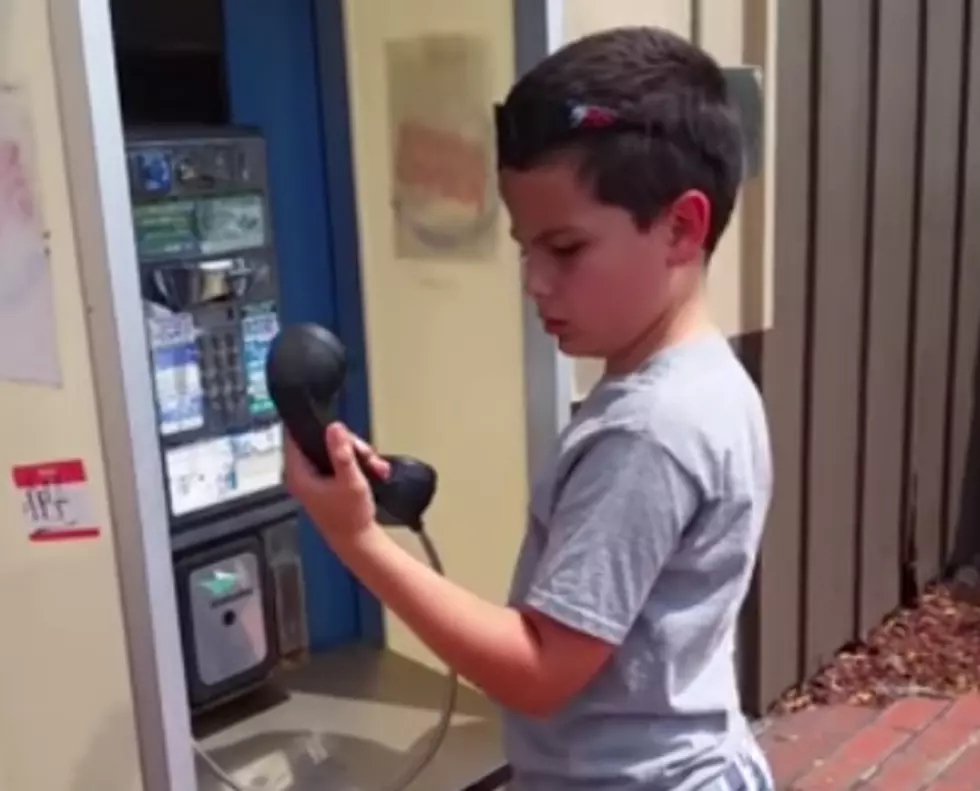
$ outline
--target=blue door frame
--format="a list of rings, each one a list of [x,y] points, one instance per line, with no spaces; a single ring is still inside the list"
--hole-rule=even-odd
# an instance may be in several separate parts
[[[370,437],[369,407],[348,102],[342,0],[224,0],[228,83],[232,121],[261,128],[267,141],[272,215],[281,274],[281,308],[283,322],[315,321],[333,329],[349,349],[350,375],[340,405],[341,417],[360,435]],[[312,651],[321,651],[356,640],[379,644],[384,640],[381,607],[344,568],[304,517],[301,526],[301,549],[303,556]]]

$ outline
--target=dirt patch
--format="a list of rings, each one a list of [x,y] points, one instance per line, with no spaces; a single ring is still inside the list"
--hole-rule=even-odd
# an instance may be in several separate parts
[[[915,607],[898,611],[872,632],[866,642],[848,647],[840,652],[834,661],[801,686],[785,694],[774,707],[773,714],[789,713],[816,706],[839,704],[882,706],[909,695],[947,697],[980,690],[980,607],[953,598],[945,587],[937,586],[924,593]]]

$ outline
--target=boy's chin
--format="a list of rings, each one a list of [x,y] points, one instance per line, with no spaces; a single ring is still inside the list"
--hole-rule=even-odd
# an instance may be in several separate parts
[[[558,348],[565,356],[576,358],[599,358],[603,356],[601,352],[593,347],[593,346],[582,341],[582,339],[568,336],[558,336],[556,339]]]

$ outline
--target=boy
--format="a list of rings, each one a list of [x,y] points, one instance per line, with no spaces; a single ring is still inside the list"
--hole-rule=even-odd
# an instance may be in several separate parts
[[[293,446],[287,447],[287,482],[343,562],[443,659],[505,707],[505,739],[516,791],[766,791],[772,787],[768,769],[740,712],[734,664],[735,623],[751,577],[770,495],[771,475],[766,424],[760,397],[723,337],[711,326],[705,305],[704,268],[732,212],[741,176],[742,142],[720,69],[705,52],[660,29],[617,29],[579,40],[548,58],[518,82],[497,112],[500,187],[523,258],[525,283],[546,328],[567,355],[603,358],[606,373],[560,438],[552,466],[541,472],[534,487],[529,523],[506,609],[480,600],[404,553],[374,522],[374,504],[352,455],[372,451],[336,423],[326,433],[337,477],[318,480]],[[371,464],[383,475],[385,464],[371,453]]]

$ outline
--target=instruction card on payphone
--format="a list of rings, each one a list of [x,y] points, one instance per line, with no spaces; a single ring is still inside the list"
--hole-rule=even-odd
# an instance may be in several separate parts
[[[247,316],[242,320],[242,333],[248,409],[252,415],[267,414],[275,409],[268,391],[265,369],[266,361],[271,345],[279,330],[278,320],[275,312],[264,310]]]
[[[155,388],[158,406],[159,431],[164,437],[201,428],[205,422],[203,393],[197,337],[193,318],[187,314],[154,315],[148,322]]]
[[[277,425],[231,436],[202,441],[168,450],[165,454],[165,461],[172,513],[176,517],[224,503],[232,499],[260,492],[280,484],[283,460],[281,428]]]

